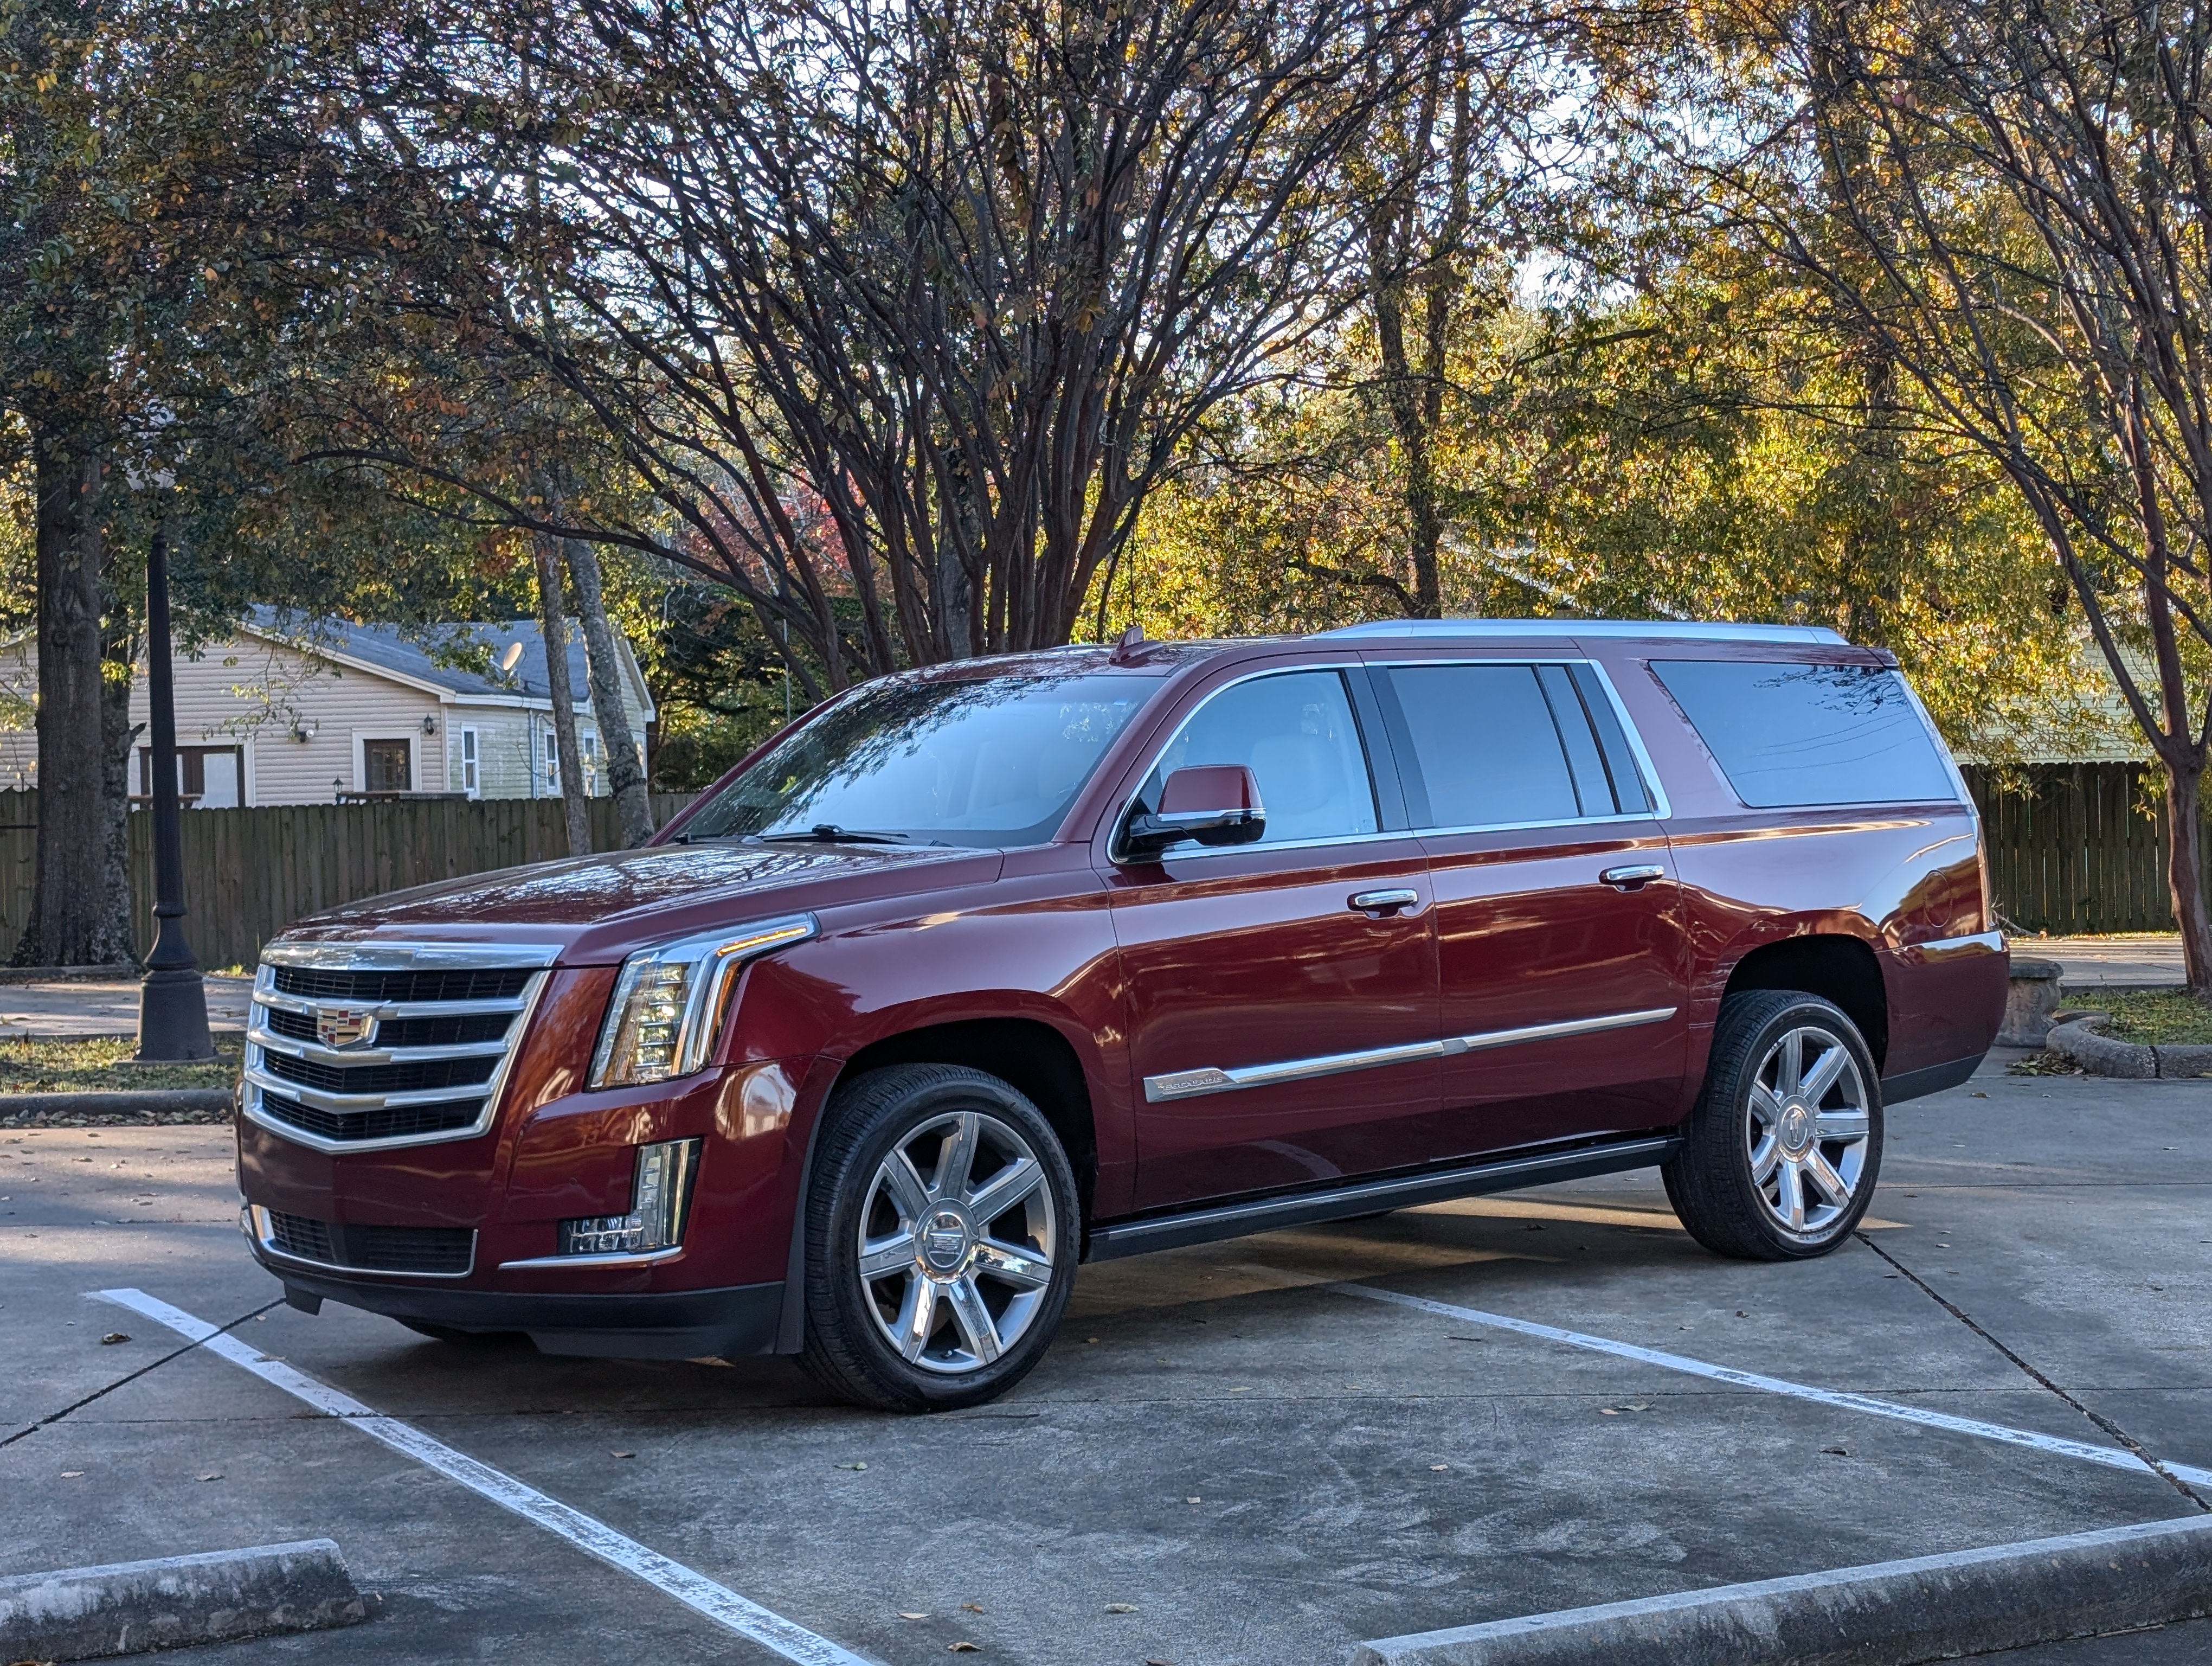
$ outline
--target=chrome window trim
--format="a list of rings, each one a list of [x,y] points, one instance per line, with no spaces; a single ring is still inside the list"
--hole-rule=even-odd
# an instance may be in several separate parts
[[[473,1274],[479,1237],[478,1229],[471,1228],[469,1267],[453,1274],[366,1268],[323,1262],[297,1256],[274,1247],[273,1231],[266,1219],[270,1212],[261,1205],[248,1205],[240,1210],[240,1230],[263,1255],[286,1264],[354,1278],[450,1280],[465,1279]]]
[[[1204,1067],[1144,1078],[1143,1085],[1147,1103],[1170,1102],[1400,1063],[1458,1056],[1468,1053],[1543,1040],[1556,1039],[1665,1021],[1679,1009],[1670,1006],[1471,1034],[1383,1048],[1245,1067]]]
[[[1603,664],[1582,657],[1541,656],[1530,658],[1380,660],[1358,662],[1365,668],[1387,671],[1396,666],[1582,666],[1592,672],[1612,708],[1652,803],[1647,811],[1522,822],[1409,828],[1336,837],[1225,847],[1171,847],[1160,855],[1159,861],[1209,859],[1269,851],[1340,847],[1388,839],[1433,837],[1665,822],[1672,816],[1671,802],[1643,739]],[[1221,684],[1185,717],[1186,725],[1216,696],[1241,683],[1289,672],[1346,669],[1341,663],[1325,663],[1305,666],[1276,666]],[[1150,759],[1138,780],[1147,780],[1184,727],[1181,724]],[[1109,854],[1116,862],[1127,860],[1116,844]],[[1115,816],[1116,831],[1128,808],[1126,802]]]
[[[556,946],[529,944],[279,943],[264,947],[251,996],[251,1000],[311,1015],[331,1003],[316,998],[285,996],[272,988],[276,965],[341,971],[529,970],[533,973],[519,995],[503,1000],[376,1004],[370,1009],[378,1018],[510,1012],[512,1018],[503,1042],[447,1048],[337,1051],[273,1035],[250,1020],[242,1076],[241,1114],[247,1122],[294,1144],[329,1154],[379,1152],[477,1138],[488,1132],[496,1118],[518,1048],[547,986]],[[261,1067],[264,1050],[343,1066],[428,1061],[441,1058],[501,1056],[484,1082],[382,1094],[340,1094],[293,1083]],[[480,1114],[461,1128],[357,1140],[332,1140],[281,1120],[263,1109],[263,1094],[274,1094],[315,1110],[340,1114],[444,1103],[481,1097]]]

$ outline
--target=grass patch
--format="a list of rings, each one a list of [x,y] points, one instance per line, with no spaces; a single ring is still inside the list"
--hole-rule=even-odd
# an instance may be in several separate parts
[[[23,1038],[0,1042],[0,1093],[116,1091],[176,1089],[229,1089],[238,1082],[241,1067],[241,1043],[234,1037],[217,1038],[217,1059],[202,1063],[138,1064],[131,1061],[137,1042],[127,1036],[84,1038]]]
[[[2212,1044],[2212,1005],[2180,990],[2142,992],[2082,992],[2080,1004],[2110,1012],[2112,1020],[2104,1031],[2114,1039],[2151,1045]]]

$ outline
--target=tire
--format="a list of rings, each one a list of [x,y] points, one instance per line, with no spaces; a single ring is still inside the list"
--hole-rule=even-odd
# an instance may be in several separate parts
[[[1760,990],[1730,996],[1722,1007],[1703,1090],[1686,1127],[1685,1142],[1661,1170],[1669,1199],[1687,1231],[1705,1247],[1727,1257],[1765,1261],[1805,1260],[1829,1253],[1848,1240],[1868,1207],[1878,1177],[1884,1133],[1879,1076],[1866,1043],[1846,1014],[1827,1000],[1802,991]]]
[[[1057,1135],[1036,1105],[1007,1083],[975,1069],[943,1065],[908,1065],[870,1073],[836,1091],[818,1141],[806,1199],[805,1332],[800,1362],[823,1386],[854,1404],[904,1413],[955,1409],[993,1400],[1028,1374],[1049,1345],[1072,1288],[1081,1237],[1074,1176]]]

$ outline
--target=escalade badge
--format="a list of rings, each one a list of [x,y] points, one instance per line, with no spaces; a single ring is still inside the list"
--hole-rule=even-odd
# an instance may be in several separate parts
[[[374,1022],[374,1013],[368,1009],[335,1008],[319,1011],[316,1018],[317,1036],[324,1046],[333,1049],[349,1047],[362,1043],[368,1037]]]

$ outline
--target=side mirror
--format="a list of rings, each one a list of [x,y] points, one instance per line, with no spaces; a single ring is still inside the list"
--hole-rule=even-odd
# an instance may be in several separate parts
[[[1184,768],[1172,772],[1163,783],[1158,810],[1131,815],[1122,830],[1121,854],[1133,860],[1154,860],[1170,845],[1188,840],[1214,848],[1249,843],[1263,836],[1266,817],[1252,773],[1242,764]]]

